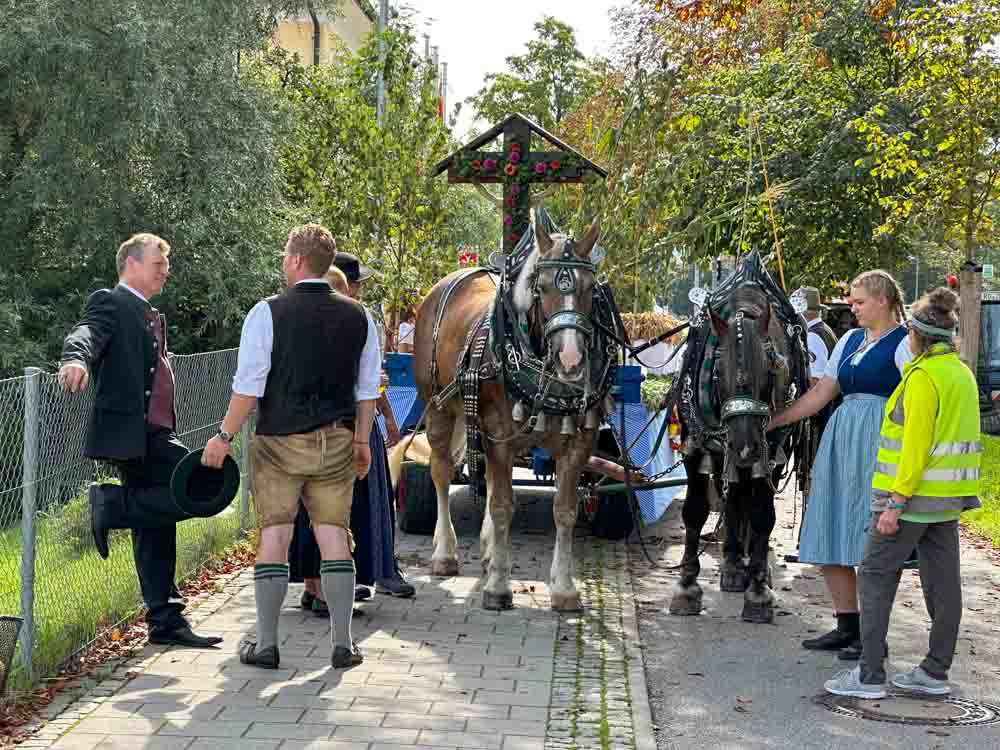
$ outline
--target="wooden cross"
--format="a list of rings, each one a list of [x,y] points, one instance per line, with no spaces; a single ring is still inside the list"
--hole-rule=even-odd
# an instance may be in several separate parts
[[[449,183],[503,183],[502,222],[504,255],[509,255],[530,225],[531,217],[531,187],[539,184],[578,183],[596,177],[607,178],[606,171],[523,115],[513,114],[436,165],[435,175],[447,170]],[[531,141],[533,133],[558,150],[531,151]],[[502,134],[503,138],[503,150],[499,152],[479,150]]]

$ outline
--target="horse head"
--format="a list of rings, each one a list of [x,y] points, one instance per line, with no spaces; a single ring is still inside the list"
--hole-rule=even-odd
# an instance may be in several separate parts
[[[737,468],[750,468],[758,464],[763,468],[768,459],[765,429],[770,410],[773,382],[773,356],[769,333],[772,312],[766,293],[756,284],[748,283],[735,288],[728,302],[729,315],[723,316],[711,310],[712,324],[719,341],[719,358],[717,364],[719,398],[722,403],[721,420],[726,429],[729,455]]]
[[[517,278],[513,294],[514,309],[528,317],[530,324],[538,330],[547,359],[559,379],[565,382],[579,382],[587,372],[590,343],[593,333],[591,318],[595,280],[595,268],[590,256],[599,236],[599,221],[595,220],[585,236],[578,242],[565,235],[550,235],[541,222],[536,220],[534,229],[535,247]]]

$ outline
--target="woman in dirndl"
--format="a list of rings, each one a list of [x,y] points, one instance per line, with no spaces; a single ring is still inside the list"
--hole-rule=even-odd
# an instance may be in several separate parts
[[[842,650],[843,659],[857,659],[860,654],[860,625],[856,568],[863,557],[880,429],[885,403],[901,380],[904,365],[913,358],[908,344],[902,291],[893,277],[882,269],[861,273],[851,284],[852,309],[860,326],[843,336],[832,351],[823,379],[770,423],[769,430],[813,416],[840,393],[845,400],[834,412],[822,436],[812,471],[812,481],[803,523],[799,553],[800,562],[820,565],[833,602],[836,627],[824,635],[803,641],[803,647],[814,650]]]

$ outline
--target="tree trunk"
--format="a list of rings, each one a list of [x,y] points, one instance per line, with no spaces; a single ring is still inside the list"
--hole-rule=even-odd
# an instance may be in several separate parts
[[[968,261],[961,269],[960,286],[961,310],[959,327],[960,343],[960,358],[976,374],[980,333],[980,311],[982,292],[982,271],[980,267]]]

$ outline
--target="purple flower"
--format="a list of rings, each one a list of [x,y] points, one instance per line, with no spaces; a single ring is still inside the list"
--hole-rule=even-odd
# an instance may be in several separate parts
[[[521,155],[519,151],[512,151],[509,156],[509,161],[516,164],[520,161]]]
[[[509,188],[511,195],[518,195],[520,192],[521,186],[516,183],[509,186],[511,187]]]
[[[544,174],[546,171],[546,164],[543,162],[539,162],[535,164],[534,171],[539,174]]]
[[[513,222],[512,216],[508,214],[506,214],[503,219],[505,226],[511,226]]]
[[[496,166],[496,160],[488,158],[483,161],[482,166],[484,171],[493,171]]]

